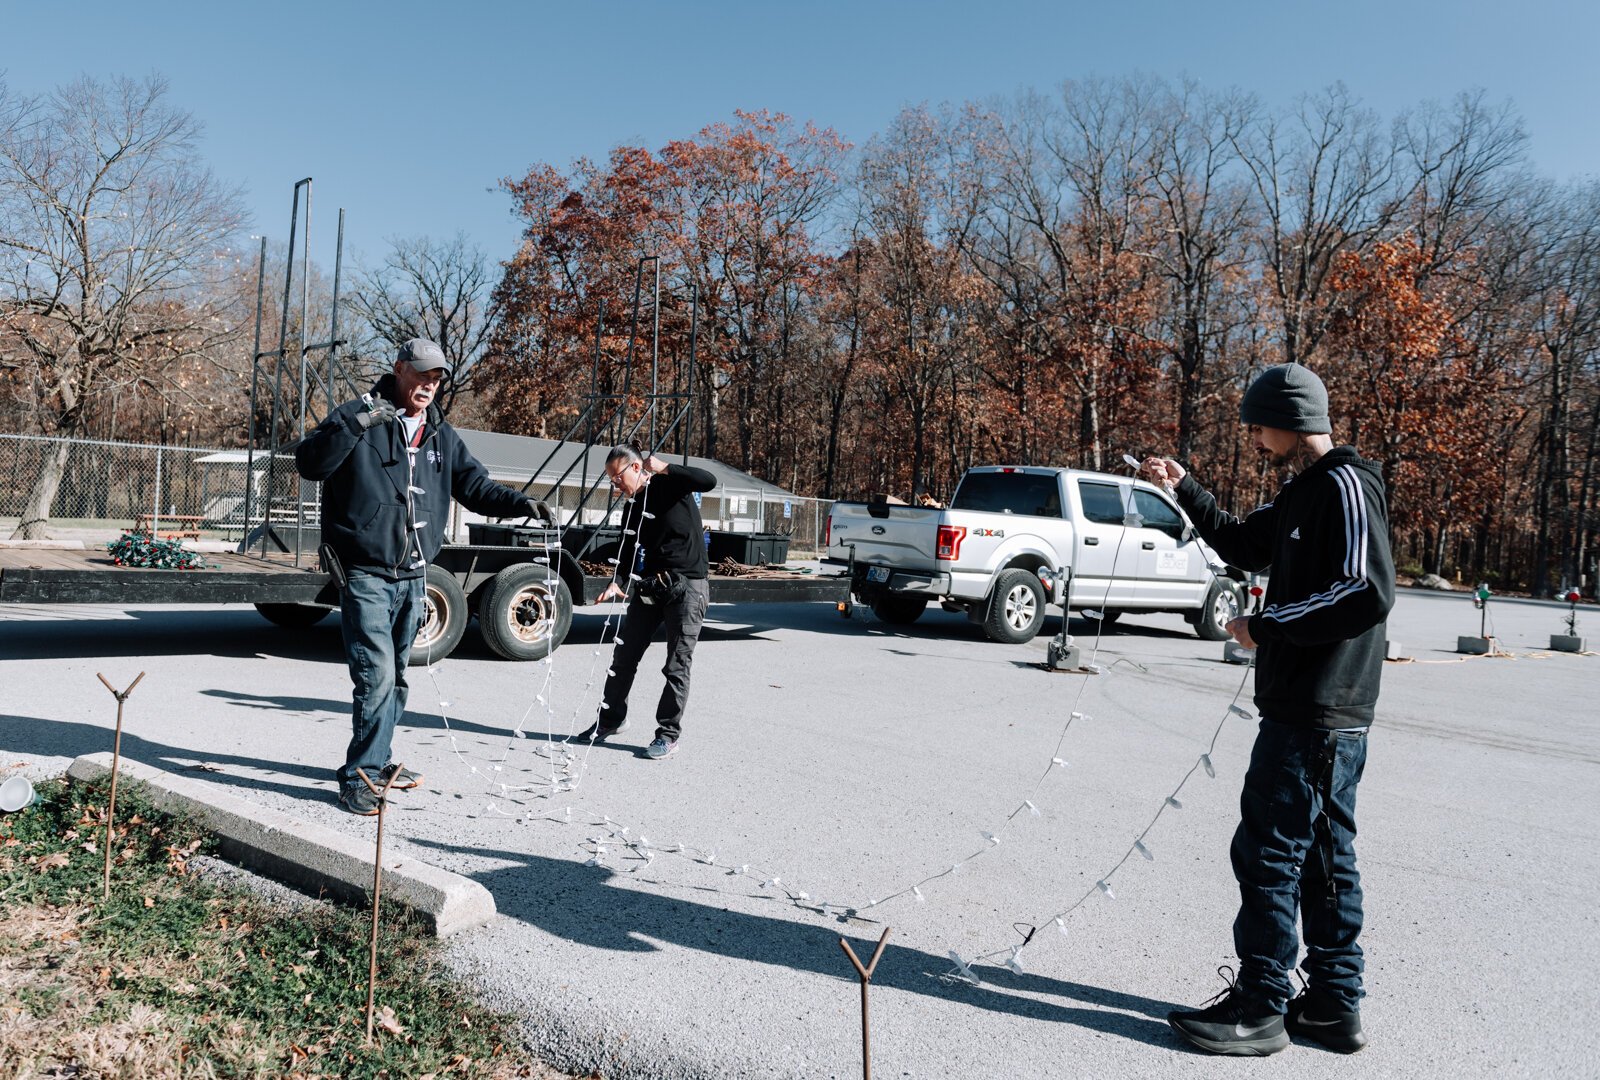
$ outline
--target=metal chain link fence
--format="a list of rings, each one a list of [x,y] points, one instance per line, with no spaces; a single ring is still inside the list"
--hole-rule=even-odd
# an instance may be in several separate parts
[[[0,538],[14,530],[50,454],[65,443],[68,454],[61,482],[49,514],[51,535],[64,536],[147,528],[162,534],[237,541],[245,536],[247,489],[251,521],[259,525],[268,493],[274,523],[294,524],[297,500],[307,523],[317,522],[319,486],[298,479],[291,455],[280,454],[270,470],[265,454],[236,449],[180,447],[0,434]],[[766,542],[762,549],[768,556],[787,545],[787,559],[801,560],[819,557],[830,501],[797,497],[781,498],[759,489],[717,488],[701,497],[702,518],[713,533],[740,534]],[[467,539],[459,513],[453,516],[453,540]],[[575,504],[578,492],[563,490],[558,502]],[[604,490],[587,505],[605,507]]]

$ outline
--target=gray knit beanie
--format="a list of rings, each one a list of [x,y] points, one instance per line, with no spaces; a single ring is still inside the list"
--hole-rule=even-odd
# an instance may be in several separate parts
[[[1240,404],[1240,422],[1306,434],[1331,434],[1328,397],[1325,386],[1317,375],[1301,364],[1287,363],[1269,368],[1250,385]]]

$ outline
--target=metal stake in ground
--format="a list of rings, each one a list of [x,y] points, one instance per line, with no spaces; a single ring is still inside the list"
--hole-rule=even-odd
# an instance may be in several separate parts
[[[372,923],[369,957],[369,976],[366,1012],[366,1044],[371,1046],[373,1039],[375,986],[377,971],[379,920],[379,907],[381,892],[381,858],[384,821],[389,787],[404,770],[403,765],[396,764],[391,770],[381,790],[374,785],[363,770],[358,767],[356,771],[363,782],[379,799],[377,832],[375,848]]]
[[[103,899],[109,899],[109,887],[111,866],[114,820],[124,703],[144,676],[146,672],[141,672],[126,690],[118,691],[107,681],[103,674],[96,675],[117,700],[117,715],[114,742],[110,789],[106,817],[105,854],[103,889]]]
[[[840,945],[859,975],[861,987],[862,1041],[863,1047],[863,1080],[871,1080],[869,1015],[868,1008],[868,990],[871,979],[891,931],[890,926],[885,928],[868,964],[864,968],[846,939],[840,937]]]

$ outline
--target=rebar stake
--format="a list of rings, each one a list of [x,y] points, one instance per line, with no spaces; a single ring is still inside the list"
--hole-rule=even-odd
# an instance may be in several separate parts
[[[373,1042],[375,987],[377,971],[379,925],[379,907],[381,892],[381,858],[384,820],[389,788],[403,770],[403,765],[396,764],[389,771],[389,775],[381,790],[374,785],[363,770],[357,767],[357,774],[372,793],[378,797],[378,821],[375,850],[372,925],[369,954],[369,975],[366,1011],[366,1045],[370,1046]]]
[[[115,697],[117,702],[117,715],[114,742],[110,789],[106,817],[105,858],[103,884],[103,900],[109,899],[109,892],[113,839],[114,818],[120,755],[120,742],[122,731],[124,704],[146,673],[142,671],[126,690],[118,691],[108,682],[104,675],[97,673],[97,677]]]
[[[892,928],[886,926],[868,963],[864,968],[846,939],[840,937],[840,945],[859,975],[861,987],[862,1044],[863,1048],[863,1080],[871,1080],[869,1011],[868,1010],[868,988],[878,962]]]

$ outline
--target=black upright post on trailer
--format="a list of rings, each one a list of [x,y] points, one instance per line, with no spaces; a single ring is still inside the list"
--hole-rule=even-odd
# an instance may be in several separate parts
[[[618,435],[616,442],[621,443],[621,434],[626,426],[626,413],[628,396],[631,390],[631,377],[642,290],[642,270],[646,258],[641,258],[636,265],[636,278],[628,344],[625,360],[624,377],[620,403],[616,413],[616,428]]]
[[[683,464],[688,465],[691,447],[693,395],[696,358],[698,319],[698,282],[692,286],[691,299],[691,330],[684,405],[685,413],[683,432]]]
[[[660,256],[654,256],[653,317],[651,389],[649,439],[649,444],[654,450],[656,439],[656,411],[659,400],[659,349],[660,327]]]
[[[307,386],[307,348],[306,338],[309,313],[309,255],[312,214],[312,188],[308,182],[306,191],[305,234],[302,246],[302,302],[298,334],[299,392],[296,424],[293,441],[303,438],[305,433]],[[294,478],[295,506],[295,539],[294,566],[299,567],[302,554],[304,519],[304,481],[296,471]]]
[[[309,322],[309,300],[303,300],[301,339],[302,374],[309,370],[325,398],[324,416],[335,407],[337,388],[336,350],[339,346],[348,343],[337,336],[345,210],[340,207],[331,306],[330,338],[326,341],[309,344],[304,343],[305,329]],[[303,550],[301,531],[304,527],[305,489],[307,482],[300,478],[297,482],[297,532],[295,565],[299,565]],[[302,397],[298,438],[305,437],[311,386],[303,382],[305,390]],[[319,377],[307,359],[323,349],[327,351],[324,374]],[[308,253],[310,228],[308,196],[306,248]],[[319,420],[314,411],[309,418],[314,425]],[[305,260],[307,282],[309,278],[309,258]]]
[[[253,469],[260,370],[260,343],[264,306],[264,279],[267,248],[267,239],[262,235],[258,268],[258,291],[254,338],[252,353],[252,372],[247,429],[247,455],[245,481],[244,520],[244,536],[247,538],[253,511],[254,474]]]
[[[288,250],[286,257],[285,283],[280,313],[280,332],[277,351],[273,352],[275,368],[273,404],[268,442],[268,461],[266,471],[267,488],[261,538],[261,555],[266,557],[268,540],[271,533],[271,513],[275,487],[276,460],[280,444],[278,427],[282,404],[283,363],[286,353],[289,304],[292,286],[293,264],[299,217],[299,202],[300,188],[311,184],[312,178],[308,177],[296,182],[293,192]]]

